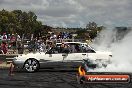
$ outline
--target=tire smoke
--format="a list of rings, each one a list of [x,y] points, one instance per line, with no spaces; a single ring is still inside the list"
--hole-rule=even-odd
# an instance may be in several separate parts
[[[117,29],[119,30],[115,29],[112,30],[108,29],[110,30],[106,29],[108,30],[103,30],[97,37],[93,43],[92,46],[96,48],[97,50],[101,50],[110,51],[112,52],[113,56],[111,59],[111,64],[107,64],[109,65],[105,68],[104,67],[100,68],[98,68],[90,71],[101,72],[132,72],[132,68],[131,70],[132,64],[132,30],[122,30],[124,31]]]

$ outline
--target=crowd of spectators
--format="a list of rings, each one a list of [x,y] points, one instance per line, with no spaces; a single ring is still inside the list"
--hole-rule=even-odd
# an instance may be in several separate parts
[[[2,54],[6,54],[8,51],[8,49],[13,49],[13,51],[16,47],[16,41],[19,41],[20,40],[20,36],[16,33],[17,34],[12,34],[2,33],[4,34],[0,35],[0,46],[1,44],[0,49],[0,53]]]
[[[28,47],[27,47],[29,51],[30,52],[36,51],[35,52],[37,51],[38,52],[44,52],[50,49],[54,46],[55,46],[56,42],[58,42],[57,40],[59,40],[59,42],[63,42],[64,42],[64,39],[72,39],[72,33],[63,32],[55,33],[51,32],[53,33],[49,33],[49,36],[47,33],[48,37],[47,35],[45,39],[44,39],[41,37],[33,39],[31,40],[33,41],[29,41]]]
[[[71,39],[72,38],[72,34],[71,33],[63,32],[59,32],[58,34],[52,33],[51,34],[50,39]]]
[[[72,39],[72,34],[70,33],[65,32],[53,33],[53,32],[49,34],[49,36],[44,39],[41,37],[43,36],[41,36],[34,38],[33,37],[31,33],[31,38],[30,38],[26,40],[26,43],[28,43],[26,48],[24,42],[22,42],[22,36],[20,36],[20,35],[16,33],[14,34],[10,34],[4,33],[1,35],[0,36],[0,45],[1,43],[0,50],[0,54],[7,54],[8,52],[8,50],[13,50],[15,52],[17,49],[18,51],[18,53],[21,54],[23,53],[24,49],[28,49],[30,53],[31,52],[35,51],[40,52],[44,52],[49,49],[56,43],[55,40],[60,39],[58,40],[65,39]]]

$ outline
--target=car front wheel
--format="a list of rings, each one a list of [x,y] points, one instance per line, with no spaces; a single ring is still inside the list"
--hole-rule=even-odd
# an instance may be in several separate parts
[[[34,72],[38,70],[39,68],[39,62],[35,59],[30,59],[26,60],[26,61],[24,65],[25,70],[28,72]]]

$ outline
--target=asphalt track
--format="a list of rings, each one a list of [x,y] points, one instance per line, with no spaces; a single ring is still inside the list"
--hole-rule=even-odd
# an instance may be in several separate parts
[[[28,73],[24,71],[16,71],[12,73],[15,74],[11,76],[9,75],[9,71],[8,69],[4,70],[6,69],[1,69],[0,72],[0,88],[132,88],[132,82],[124,84],[116,84],[118,83],[111,84],[109,83],[105,84],[107,83],[93,84],[78,84],[76,80],[76,73],[78,72],[70,70],[66,71],[62,70],[45,70],[45,69],[35,73]],[[132,78],[132,73],[130,73],[129,74]]]

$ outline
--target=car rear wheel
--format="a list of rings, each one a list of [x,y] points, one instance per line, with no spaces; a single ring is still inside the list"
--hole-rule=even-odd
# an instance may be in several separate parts
[[[25,62],[24,67],[27,72],[34,72],[38,70],[39,70],[39,62],[35,59],[29,59]]]

